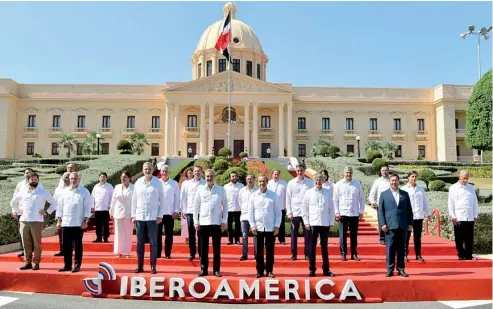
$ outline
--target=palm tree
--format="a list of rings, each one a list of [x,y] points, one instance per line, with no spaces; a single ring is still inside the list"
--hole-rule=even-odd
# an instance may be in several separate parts
[[[97,154],[97,146],[98,140],[96,137],[97,133],[96,131],[92,131],[87,134],[87,135],[83,142],[83,150],[86,155],[92,155]],[[100,138],[100,141],[104,139]],[[101,142],[100,145],[101,147]]]
[[[317,139],[313,144],[312,150],[312,154],[315,156],[320,155],[324,156],[325,153],[326,155],[326,151],[330,145],[331,145],[329,141],[324,139]],[[322,146],[326,146],[328,147],[323,147],[322,149]]]
[[[382,148],[384,156],[388,158],[387,159],[391,160],[393,159],[393,155],[396,149],[397,149],[397,145],[393,142],[389,141],[384,143],[383,142]]]
[[[61,138],[60,142],[59,143],[61,147],[67,149],[67,153],[66,154],[67,158],[70,158],[71,154],[74,150],[75,144],[75,139],[73,135],[71,134],[64,134]]]
[[[367,150],[372,150],[380,152],[382,149],[382,145],[379,143],[381,142],[375,141],[370,140],[366,142],[365,147],[365,152],[369,151]]]
[[[133,153],[137,153],[139,156],[144,150],[144,146],[149,144],[147,140],[147,138],[145,134],[140,132],[134,132],[130,137],[130,142],[132,145],[132,149]]]

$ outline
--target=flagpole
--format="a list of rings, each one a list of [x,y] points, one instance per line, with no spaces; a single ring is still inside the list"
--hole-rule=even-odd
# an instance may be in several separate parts
[[[229,60],[228,68],[229,66],[228,75],[228,144],[228,149],[232,151],[231,146],[231,94],[232,82],[231,77],[232,55],[232,51],[230,47],[230,43],[232,38],[232,19],[230,16],[230,30],[231,36],[228,41]],[[230,9],[229,16],[231,13],[231,7]]]

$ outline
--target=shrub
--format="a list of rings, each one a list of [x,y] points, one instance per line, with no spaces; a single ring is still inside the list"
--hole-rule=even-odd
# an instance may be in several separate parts
[[[211,166],[216,162],[214,161],[218,158],[215,156],[211,156],[209,159],[209,163]]]
[[[430,182],[430,186],[429,187],[431,191],[448,191],[445,189],[446,185],[445,182],[441,180],[434,180]]]
[[[221,157],[226,157],[224,158],[231,156],[232,154],[231,150],[226,147],[221,148],[218,152],[218,155]]]
[[[65,171],[66,173],[66,166],[68,165],[64,164],[60,164],[62,165],[57,166],[55,170],[55,173],[60,174],[60,175],[64,173]]]
[[[466,117],[466,136],[465,140],[467,147],[471,149],[492,150],[492,124],[491,120],[493,99],[492,98],[492,71],[490,70],[480,78],[474,87],[471,95],[468,101],[468,107]]]
[[[229,164],[226,160],[222,158],[218,158],[217,160],[216,158],[214,165],[213,164],[213,169],[218,173],[219,173],[228,169],[229,168]]]
[[[382,158],[382,154],[377,150],[369,149],[366,153],[366,162],[368,163],[372,163],[374,159],[378,158]]]
[[[372,165],[374,173],[379,173],[382,167],[388,165],[387,161],[381,158],[377,158],[373,160]]]
[[[117,150],[120,150],[120,154],[132,154],[132,144],[128,141],[124,139],[123,139],[119,141],[116,147]]]
[[[243,158],[248,157],[248,154],[245,152],[240,152],[239,155],[240,158]]]
[[[238,181],[239,182],[243,184],[247,183],[246,182],[245,178],[246,178],[247,171],[245,168],[237,167],[231,167],[222,173],[220,178],[218,182],[217,178],[216,181],[218,184],[223,185],[229,182],[231,172],[232,173],[236,173]]]
[[[193,163],[193,166],[197,166],[202,168],[203,172],[204,172],[208,169],[210,169],[212,165],[211,164],[209,161],[205,160],[198,160]]]
[[[418,174],[417,180],[419,180],[423,181],[426,185],[427,189],[429,189],[429,183],[432,181],[436,180],[437,178],[436,174],[434,173],[432,169],[426,168],[419,173]]]
[[[335,158],[339,156],[340,150],[340,148],[334,145],[330,145],[328,148],[328,150],[327,155],[331,157],[331,158]]]
[[[486,166],[480,167],[472,167],[466,168],[469,172],[471,177],[484,178],[492,178],[492,166],[490,165]]]
[[[456,175],[449,175],[445,176],[439,176],[436,178],[445,182],[445,183],[452,184],[456,183],[458,180],[458,176]]]

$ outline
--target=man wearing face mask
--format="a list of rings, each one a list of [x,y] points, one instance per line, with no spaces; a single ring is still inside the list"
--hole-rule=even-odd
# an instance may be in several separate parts
[[[25,270],[29,269],[38,270],[41,256],[41,245],[42,231],[44,227],[44,216],[53,213],[57,207],[57,201],[43,188],[38,187],[39,177],[37,173],[31,173],[29,179],[29,189],[24,188],[19,191],[11,201],[12,214],[15,219],[19,216],[21,234],[25,248],[25,254],[26,264],[18,270]],[[44,208],[47,202],[51,205],[45,212]],[[34,248],[34,266],[32,266],[32,262],[33,246]]]

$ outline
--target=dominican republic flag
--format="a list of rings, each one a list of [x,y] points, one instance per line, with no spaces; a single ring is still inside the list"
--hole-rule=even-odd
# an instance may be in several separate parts
[[[220,34],[216,43],[215,48],[222,53],[229,62],[231,62],[231,60],[229,50],[229,45],[231,38],[231,24],[230,13],[228,13],[227,17],[224,22],[223,28],[221,34]]]

